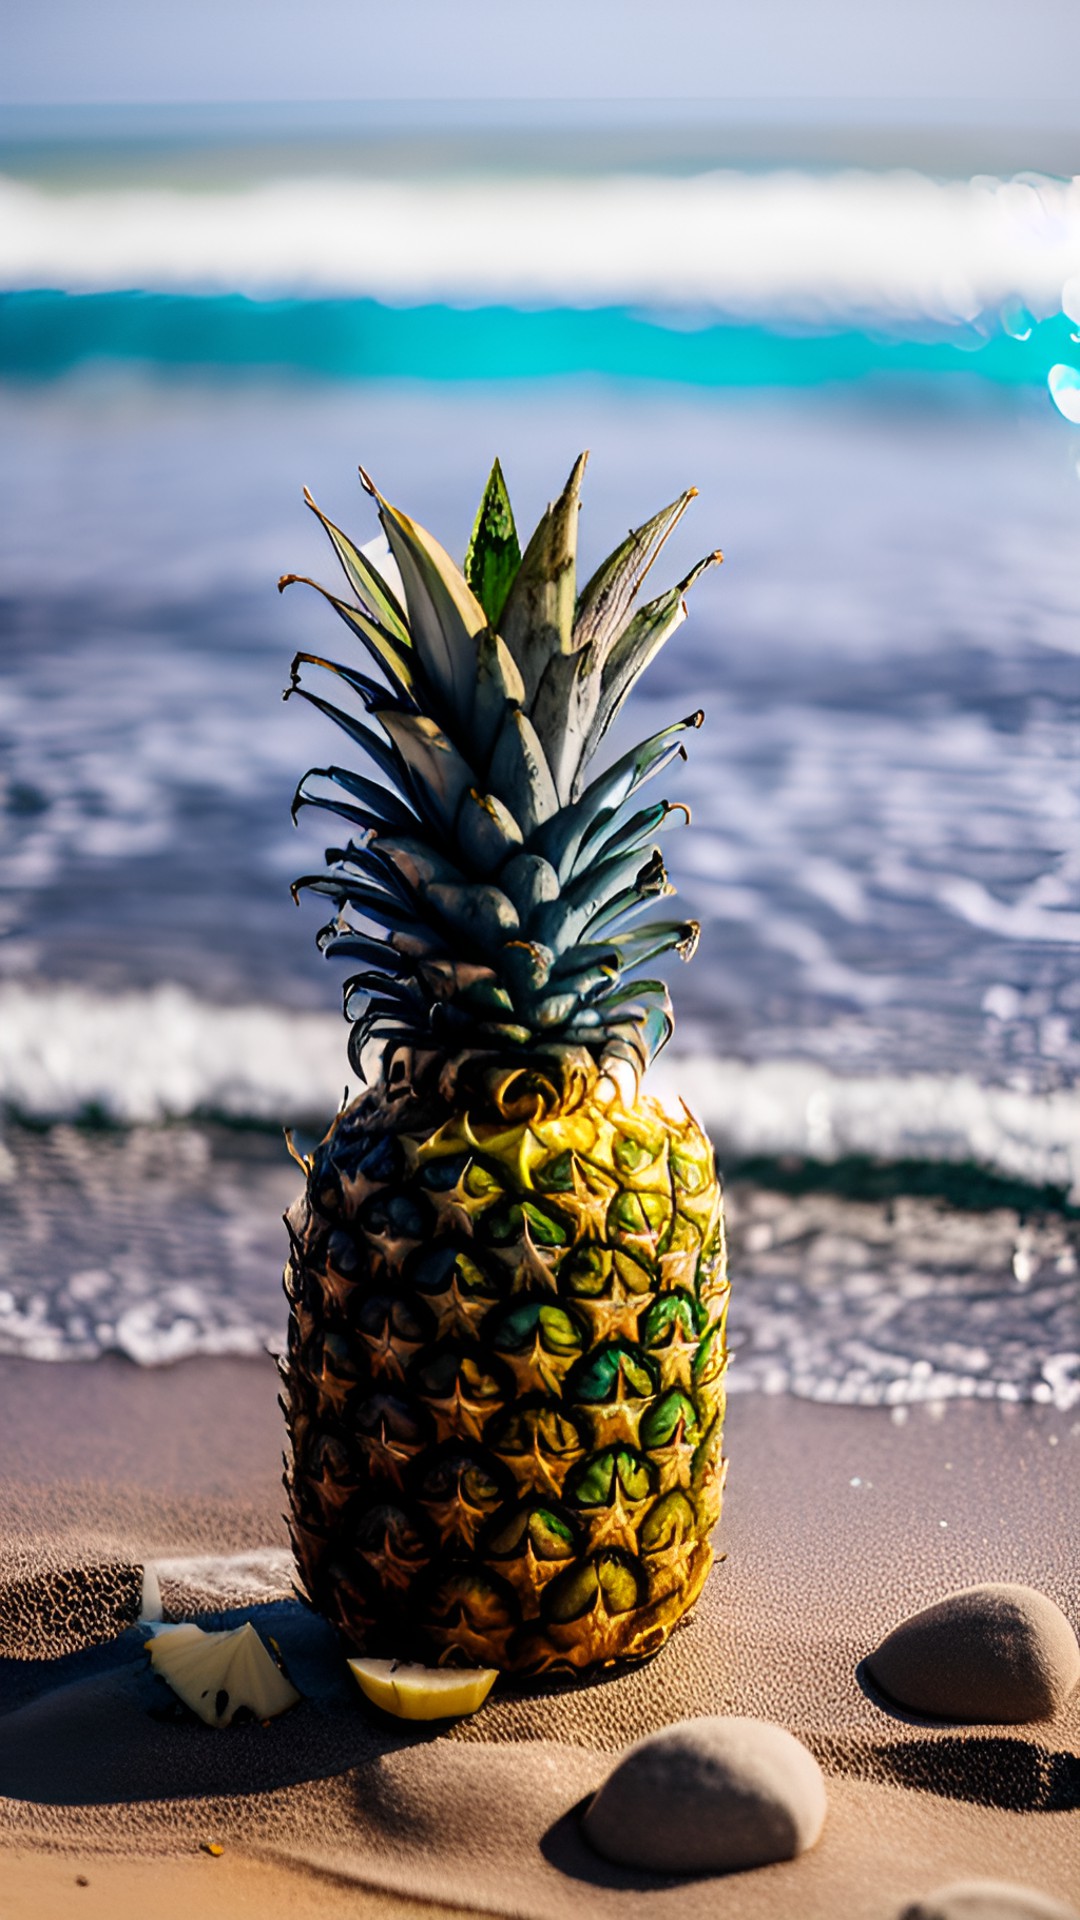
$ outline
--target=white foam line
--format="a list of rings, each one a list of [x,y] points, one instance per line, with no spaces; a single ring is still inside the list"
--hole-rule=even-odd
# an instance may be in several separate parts
[[[335,1112],[347,1074],[345,1022],[331,1015],[294,1013],[275,1007],[231,1007],[205,1003],[181,986],[166,984],[150,990],[106,996],[62,985],[51,990],[12,981],[0,987],[0,1100],[31,1118],[71,1118],[90,1107],[123,1124],[149,1123],[206,1110],[232,1117],[291,1123],[304,1116]]]
[[[165,1582],[199,1590],[206,1597],[223,1597],[243,1593],[253,1602],[291,1591],[296,1572],[291,1550],[273,1547],[246,1550],[230,1555],[201,1555],[158,1558],[144,1569],[145,1575],[152,1576],[157,1587],[159,1612],[150,1618],[161,1618],[161,1583]]]
[[[276,1007],[232,1008],[204,1002],[182,987],[170,985],[110,997],[67,987],[50,990],[18,981],[0,985],[0,1102],[31,1118],[68,1119],[93,1106],[121,1124],[150,1123],[202,1110],[284,1124],[329,1118],[338,1106],[346,1072],[346,1025],[333,1015],[292,1013]],[[718,1058],[685,1058],[668,1052],[651,1069],[649,1088],[670,1102],[683,1098],[715,1135],[724,1159],[796,1153],[829,1162],[847,1154],[975,1163],[1036,1184],[1059,1185],[1080,1200],[1080,1092],[1063,1089],[1047,1093],[981,1083],[973,1074],[840,1075],[811,1060],[747,1062]]]
[[[443,178],[426,180],[282,179],[216,192],[126,188],[61,192],[0,178],[0,285],[6,288],[242,290],[259,296],[293,292],[373,296],[384,300],[598,304],[645,302],[668,308],[701,305],[743,317],[777,313],[811,322],[861,313],[956,324],[1019,298],[1036,318],[1060,310],[1063,284],[1080,269],[1080,180],[937,181],[913,172],[810,174],[781,170],[756,176],[725,170],[687,179],[653,176]]]
[[[981,1083],[974,1075],[930,1073],[842,1076],[817,1063],[795,1060],[752,1062],[664,1056],[655,1064],[651,1078],[664,1099],[683,1098],[717,1141],[721,1157],[803,1155],[829,1163],[851,1153],[887,1160],[910,1159],[955,1163],[968,1161],[1027,1182],[1065,1187],[1074,1203],[1080,1202],[1080,1092],[1065,1088],[1046,1093]]]

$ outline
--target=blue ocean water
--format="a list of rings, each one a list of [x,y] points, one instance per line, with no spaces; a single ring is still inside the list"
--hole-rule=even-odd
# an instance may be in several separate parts
[[[975,1394],[1080,1402],[1075,1200],[1080,1191],[1080,913],[1078,436],[1046,384],[1077,352],[1067,270],[1077,230],[1069,192],[963,195],[935,182],[812,180],[821,258],[792,252],[806,182],[709,185],[717,243],[697,278],[663,298],[664,259],[643,249],[638,286],[592,228],[526,288],[527,249],[475,266],[472,298],[436,257],[429,182],[415,161],[392,187],[397,264],[368,277],[362,227],[335,225],[332,286],[313,242],[304,285],[284,284],[277,247],[283,185],[244,230],[223,209],[236,184],[168,193],[151,228],[131,206],[132,166],[93,190],[15,180],[13,243],[0,262],[3,847],[0,853],[0,1089],[9,1115],[0,1167],[0,1350],[64,1359],[116,1348],[147,1364],[205,1351],[251,1351],[280,1332],[278,1219],[295,1179],[267,1123],[326,1124],[347,1071],[336,978],[312,947],[317,910],[292,908],[287,881],[319,858],[319,827],[288,824],[295,779],[337,749],[326,722],[279,699],[293,651],[342,643],[316,596],[275,593],[280,571],[334,575],[300,486],[360,537],[375,533],[356,463],[459,553],[492,456],[501,456],[523,526],[535,519],[583,444],[592,448],[581,531],[583,569],[688,482],[700,491],[666,558],[672,579],[717,544],[726,556],[627,712],[628,734],[701,704],[708,718],[669,794],[691,805],[693,830],[670,840],[672,875],[704,931],[699,957],[673,979],[679,1028],[661,1071],[706,1116],[731,1171],[742,1383],[870,1402]],[[566,216],[566,181],[538,188],[532,222]],[[876,266],[858,237],[885,209],[895,226]],[[950,260],[966,248],[961,286],[925,248],[932,227]],[[471,176],[443,206],[462,219],[484,187]],[[608,213],[634,197],[624,177],[602,182]],[[354,223],[386,213],[350,199]],[[221,284],[233,233],[236,285]]]
[[[32,380],[55,377],[87,363],[207,370],[244,378],[267,371],[332,379],[422,379],[441,382],[596,376],[727,388],[817,387],[875,376],[928,378],[966,374],[997,384],[1045,389],[1049,372],[1075,352],[1075,326],[1064,313],[1031,323],[1021,336],[964,322],[883,331],[848,325],[829,329],[764,320],[748,326],[728,317],[615,307],[527,309],[513,306],[453,307],[440,302],[394,307],[372,299],[254,299],[241,293],[83,292],[46,289],[0,293],[0,361],[9,377]]]

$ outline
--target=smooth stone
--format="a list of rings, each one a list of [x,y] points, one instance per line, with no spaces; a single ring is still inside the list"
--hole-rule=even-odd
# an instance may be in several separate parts
[[[905,1907],[897,1916],[897,1920],[1080,1920],[1074,1909],[1031,1889],[999,1882],[978,1881],[959,1883],[942,1889]]]
[[[1012,1724],[1048,1718],[1064,1704],[1080,1679],[1080,1644],[1067,1618],[1050,1598],[1031,1588],[1013,1584],[988,1584],[951,1593],[897,1625],[865,1662],[873,1683],[899,1704],[930,1716],[971,1723]]]
[[[617,1864],[665,1873],[714,1873],[755,1867],[789,1859],[813,1846],[822,1830],[827,1805],[824,1778],[812,1754],[784,1728],[752,1718],[714,1716],[682,1721],[640,1741],[626,1751],[593,1799],[584,1817],[584,1834],[596,1851]]]

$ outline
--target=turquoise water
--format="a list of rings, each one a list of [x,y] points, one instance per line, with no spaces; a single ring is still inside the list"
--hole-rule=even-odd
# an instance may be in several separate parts
[[[371,299],[253,299],[238,293],[215,295],[35,290],[0,295],[0,369],[13,377],[47,379],[92,361],[134,361],[162,369],[217,368],[234,375],[248,368],[348,379],[413,377],[433,381],[520,379],[586,373],[715,387],[807,387],[880,375],[919,377],[973,375],[996,384],[1045,386],[1050,368],[1076,351],[1072,323],[1062,314],[1033,323],[1026,338],[959,323],[922,337],[875,329],[818,331],[635,311],[624,307],[522,309],[503,305],[461,309],[438,303],[393,307]]]

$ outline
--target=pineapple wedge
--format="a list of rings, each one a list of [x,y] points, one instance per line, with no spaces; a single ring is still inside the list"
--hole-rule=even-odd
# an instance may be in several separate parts
[[[352,1658],[348,1664],[365,1696],[384,1711],[402,1719],[427,1720],[468,1715],[476,1711],[486,1699],[497,1677],[496,1669],[432,1668],[385,1659]]]
[[[159,1628],[147,1645],[153,1667],[178,1697],[208,1725],[227,1728],[241,1711],[262,1722],[294,1706],[302,1698],[279,1668],[250,1621],[233,1630],[209,1632],[192,1623]]]

